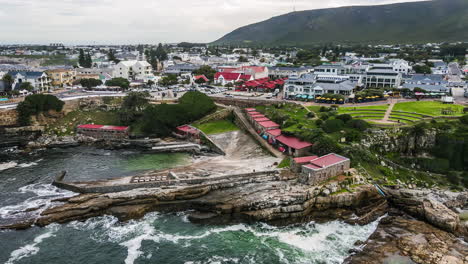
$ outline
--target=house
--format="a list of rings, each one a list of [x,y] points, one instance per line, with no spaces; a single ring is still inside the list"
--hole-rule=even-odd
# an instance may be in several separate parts
[[[279,129],[280,127],[280,125],[270,120],[265,121],[259,122],[256,124],[259,126],[257,126],[260,132],[260,133],[264,133],[268,131],[268,130]]]
[[[167,67],[164,71],[164,73],[169,74],[174,74],[179,75],[183,73],[191,73],[196,70],[197,70],[202,66],[186,63],[182,63],[184,64],[177,64]]]
[[[130,80],[140,80],[146,82],[154,77],[152,73],[152,66],[146,61],[142,61],[133,60],[129,61],[122,61],[117,64],[113,67],[113,78],[124,78]]]
[[[405,83],[402,86],[402,88],[406,88],[412,90],[417,87],[433,93],[447,93],[451,90],[448,87],[448,82],[445,80],[443,75],[435,74],[414,74],[409,78],[405,79]]]
[[[190,140],[191,142],[200,143],[200,130],[199,130],[196,128],[189,125],[183,125],[176,128],[176,132],[175,133],[182,138]]]
[[[229,83],[235,84],[236,83],[240,81],[246,81],[253,80],[251,75],[245,75],[241,73],[227,72],[217,72],[215,75],[214,80],[215,84],[225,85]]]
[[[209,82],[209,79],[204,75],[196,75],[198,76],[193,76],[193,81],[196,82],[201,79],[205,83]]]
[[[52,70],[47,70],[46,73],[50,78],[51,80],[51,84],[54,86],[62,87],[67,86],[72,86],[73,82],[75,79],[76,75],[76,71],[73,69],[54,69]]]
[[[306,157],[302,157],[292,158],[290,164],[290,169],[294,172],[298,173],[302,171],[302,166],[307,164],[311,162],[310,161],[318,158],[318,156],[304,156]]]
[[[326,180],[332,177],[340,175],[350,168],[350,159],[337,154],[332,153],[327,155],[310,160],[306,165],[302,165],[302,171],[299,177],[299,181],[305,184],[309,184],[313,185]]]
[[[278,150],[288,155],[297,157],[304,156],[305,156],[312,146],[312,144],[308,142],[302,141],[298,138],[284,135],[281,135],[276,137],[276,143],[279,145]]]
[[[11,86],[13,90],[19,90],[22,83],[28,82],[31,84],[35,91],[44,92],[49,90],[51,86],[51,79],[45,72],[35,71],[11,71],[7,73],[14,79],[12,86]]]
[[[83,135],[95,138],[100,139],[112,140],[125,139],[129,137],[129,127],[125,126],[117,126],[103,125],[87,124],[77,126],[77,133]]]
[[[299,67],[268,67],[268,77],[272,79],[286,78],[290,76],[291,75],[300,75],[308,73],[310,73],[313,68],[308,66],[303,66]]]
[[[296,98],[313,99],[324,94],[330,93],[331,94],[339,94],[347,96],[351,95],[354,91],[356,87],[356,83],[352,81],[346,76],[319,75],[311,74],[307,74],[299,77],[295,76],[291,76],[286,82],[283,90],[284,98],[294,99]]]

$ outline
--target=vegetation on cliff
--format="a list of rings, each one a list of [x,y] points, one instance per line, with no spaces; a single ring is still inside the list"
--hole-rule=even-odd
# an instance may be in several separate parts
[[[63,110],[64,102],[60,100],[56,97],[52,95],[42,94],[33,94],[35,95],[30,95],[26,97],[24,101],[19,103],[17,107],[18,117],[18,123],[22,126],[26,126],[31,124],[31,115],[37,115],[43,112],[47,112],[53,110],[59,112]]]

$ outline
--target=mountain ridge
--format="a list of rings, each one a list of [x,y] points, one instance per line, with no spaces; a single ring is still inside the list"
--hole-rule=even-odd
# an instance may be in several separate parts
[[[237,29],[217,40],[212,44],[224,44],[301,45],[305,45],[325,43],[416,43],[451,41],[461,41],[468,40],[468,0],[434,0],[432,1],[424,1],[372,6],[353,6],[333,8],[299,11],[273,17],[267,20],[244,26]]]

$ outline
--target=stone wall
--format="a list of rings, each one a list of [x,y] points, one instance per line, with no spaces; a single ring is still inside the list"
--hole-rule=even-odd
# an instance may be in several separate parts
[[[217,103],[222,104],[228,106],[234,106],[243,108],[248,107],[253,107],[261,105],[271,105],[283,103],[282,101],[276,100],[264,100],[252,98],[252,99],[229,98],[224,97],[212,97],[213,100]]]
[[[268,170],[270,171],[253,172],[249,173],[226,175],[215,177],[198,178],[174,180],[159,181],[138,183],[131,183],[119,185],[95,186],[79,186],[79,184],[67,183],[56,179],[52,184],[57,187],[79,193],[110,193],[119,192],[142,188],[155,188],[163,186],[182,185],[180,184],[188,185],[205,184],[214,188],[219,187],[219,185],[232,184],[238,182],[248,182],[255,181],[256,178],[267,177],[278,177],[278,170]]]
[[[17,114],[16,110],[12,109],[8,110],[1,110],[0,113],[0,126],[17,126]]]
[[[302,166],[302,173],[300,174],[299,181],[305,184],[315,185],[328,179],[342,174],[346,171],[350,169],[350,160],[346,160],[344,161],[319,170],[315,170]]]

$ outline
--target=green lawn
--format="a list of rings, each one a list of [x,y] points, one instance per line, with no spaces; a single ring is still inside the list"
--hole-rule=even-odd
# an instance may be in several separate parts
[[[196,127],[202,131],[207,134],[216,134],[234,131],[239,130],[239,129],[235,124],[228,120],[216,120],[218,121],[214,121],[206,123],[194,125]]]
[[[357,107],[359,106],[353,107],[340,107],[338,111],[340,113],[348,113],[356,111],[365,110],[387,110],[388,106],[388,104],[384,104],[380,105],[363,106]],[[383,112],[381,111],[376,111],[379,112]]]
[[[461,116],[463,112],[463,106],[459,105],[444,104],[440,102],[434,101],[416,101],[414,102],[407,102],[399,103],[394,106],[393,110],[398,111],[402,111],[415,113],[433,116],[444,116],[440,110],[450,108],[455,112],[452,116]],[[451,115],[446,115],[449,116]]]

